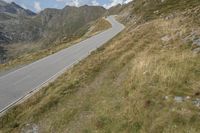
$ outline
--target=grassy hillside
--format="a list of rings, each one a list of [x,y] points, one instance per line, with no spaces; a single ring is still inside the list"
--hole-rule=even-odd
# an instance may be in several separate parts
[[[133,19],[133,18],[138,20],[138,23],[141,23],[149,21],[153,19],[162,18],[168,16],[168,17],[171,16],[172,17],[178,15],[178,13],[183,13],[186,11],[188,11],[195,10],[195,6],[196,8],[199,4],[199,0],[159,0],[135,0],[129,4],[122,7],[121,7],[122,9],[121,14],[126,15],[124,14],[129,15],[124,18],[127,19]],[[194,15],[192,13],[187,15],[187,17],[192,16]],[[196,17],[197,20],[199,20],[199,17]],[[126,13],[128,12],[129,14]],[[128,22],[130,22],[129,20]]]
[[[200,4],[198,1],[194,8],[187,7],[183,10],[178,11],[172,8],[168,12],[177,14],[172,17],[167,15],[162,17],[157,16],[152,19],[145,19],[145,13],[136,19],[128,17],[123,19],[130,20],[127,24],[127,28],[115,38],[84,60],[61,76],[54,82],[43,89],[24,103],[17,106],[12,109],[0,119],[0,131],[5,132],[16,132],[32,130],[34,129],[43,132],[90,133],[96,132],[101,133],[162,133],[200,133],[200,118],[199,114],[200,108],[200,92],[199,88],[200,76],[200,62],[199,47],[197,41],[200,37],[199,22],[196,18],[200,12]],[[163,8],[172,5],[165,0],[166,4]],[[137,20],[146,20],[141,23]],[[192,3],[197,1],[191,0]]]
[[[89,36],[89,37],[99,33],[103,31],[112,27],[112,26],[105,18],[101,18],[91,24],[92,25],[88,31],[85,35],[85,36]]]

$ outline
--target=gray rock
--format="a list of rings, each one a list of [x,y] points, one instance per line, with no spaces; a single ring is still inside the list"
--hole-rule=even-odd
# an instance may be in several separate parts
[[[160,39],[164,42],[167,42],[171,40],[171,37],[168,35],[164,36]]]
[[[22,128],[21,133],[39,133],[39,127],[35,124],[27,124]]]
[[[195,49],[194,48],[193,53],[197,54],[200,53],[200,47]]]
[[[171,14],[167,16],[166,15],[165,20],[167,20],[174,19],[175,17],[175,15],[173,14]]]
[[[152,13],[156,14],[159,14],[159,10],[157,10]]]
[[[195,40],[193,40],[193,45],[195,45],[200,46],[200,38],[199,38]]]
[[[167,100],[169,99],[169,96],[165,96],[164,99]]]
[[[176,102],[180,103],[184,101],[184,97],[180,96],[175,96],[174,99]]]
[[[186,43],[191,42],[192,42],[192,45],[200,46],[200,35],[197,35],[199,34],[195,31],[194,31],[189,34],[191,35],[189,35],[182,40]]]
[[[189,96],[186,97],[187,101],[188,100],[192,98]]]
[[[193,104],[198,107],[200,107],[200,99],[198,98],[194,100],[193,99]]]

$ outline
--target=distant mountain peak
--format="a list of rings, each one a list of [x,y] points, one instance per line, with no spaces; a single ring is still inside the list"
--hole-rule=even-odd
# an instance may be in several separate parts
[[[19,5],[14,2],[8,3],[2,0],[0,0],[0,13],[8,13],[16,15],[22,14],[28,16],[32,16],[37,15],[35,13],[27,9],[25,9]]]
[[[1,0],[0,1],[0,6],[4,6],[8,4],[4,1],[2,0]]]
[[[23,8],[14,2],[11,2],[12,5],[18,8],[23,9],[25,8]]]

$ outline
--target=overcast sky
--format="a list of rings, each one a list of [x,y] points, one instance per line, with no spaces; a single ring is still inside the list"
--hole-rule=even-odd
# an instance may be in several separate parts
[[[5,0],[3,1],[10,2],[14,2],[18,4],[24,8],[29,9],[35,12],[39,12],[44,9],[47,8],[58,8],[60,9],[67,5],[74,6],[79,6],[87,4],[88,5],[100,5],[105,7],[106,8],[111,8],[109,7],[114,6],[120,3],[121,4],[127,3],[133,0]]]

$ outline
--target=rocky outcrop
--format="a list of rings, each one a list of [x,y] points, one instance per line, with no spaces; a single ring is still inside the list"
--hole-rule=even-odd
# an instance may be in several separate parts
[[[37,14],[27,9],[25,9],[21,7],[15,3],[14,2],[10,3],[7,3],[1,0],[0,1],[0,13],[8,13],[18,15],[20,15],[33,16]]]

